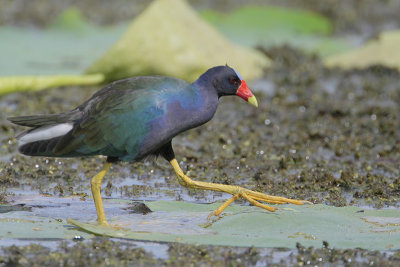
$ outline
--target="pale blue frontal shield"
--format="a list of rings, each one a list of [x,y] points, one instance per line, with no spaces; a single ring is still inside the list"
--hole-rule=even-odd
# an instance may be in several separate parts
[[[239,77],[240,80],[243,80],[243,78],[239,73],[237,70],[233,69],[238,77]]]

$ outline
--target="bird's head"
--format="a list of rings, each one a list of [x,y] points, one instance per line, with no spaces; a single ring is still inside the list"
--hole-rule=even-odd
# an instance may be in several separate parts
[[[209,69],[204,75],[207,80],[212,83],[212,85],[216,90],[219,97],[227,95],[236,95],[255,106],[258,107],[258,103],[256,98],[247,86],[246,82],[238,72],[234,69],[226,65],[227,66],[219,66]]]

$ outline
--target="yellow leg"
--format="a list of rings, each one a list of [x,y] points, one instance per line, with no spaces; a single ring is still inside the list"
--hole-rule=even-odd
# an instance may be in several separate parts
[[[111,167],[112,163],[106,162],[102,170],[92,178],[91,183],[91,187],[92,193],[96,208],[98,218],[97,220],[99,224],[105,226],[109,226],[109,225],[106,219],[102,200],[100,192],[102,179],[109,169]]]
[[[234,195],[225,202],[216,210],[209,215],[208,219],[213,215],[217,216],[223,212],[232,202],[239,198],[243,198],[249,201],[253,205],[267,210],[272,212],[278,209],[267,205],[263,204],[257,201],[262,201],[270,203],[279,204],[289,203],[299,205],[308,204],[312,204],[311,202],[302,200],[295,200],[282,197],[272,196],[261,193],[237,186],[205,182],[197,181],[193,180],[184,174],[178,163],[176,159],[172,159],[170,163],[174,169],[177,175],[179,183],[184,186],[191,188],[200,189],[204,189],[223,192],[228,193]]]

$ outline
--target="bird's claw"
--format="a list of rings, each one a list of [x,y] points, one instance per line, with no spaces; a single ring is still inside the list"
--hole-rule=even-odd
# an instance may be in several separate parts
[[[209,214],[207,218],[208,222],[212,216],[218,216],[234,201],[239,198],[245,199],[253,205],[262,208],[271,212],[278,210],[280,208],[269,206],[265,204],[258,202],[261,201],[274,204],[285,204],[287,203],[299,205],[308,204],[313,204],[312,202],[301,200],[290,199],[282,197],[272,196],[262,193],[254,191],[237,186],[236,185],[235,189],[230,192],[233,196],[227,200],[218,208],[214,211]]]

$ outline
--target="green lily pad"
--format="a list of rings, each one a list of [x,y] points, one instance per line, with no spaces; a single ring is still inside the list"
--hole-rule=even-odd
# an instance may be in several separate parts
[[[70,220],[68,222],[87,232],[98,235],[139,240],[188,243],[193,244],[266,247],[284,247],[295,248],[297,241],[307,246],[321,247],[323,241],[328,241],[332,247],[345,248],[359,248],[383,250],[400,248],[400,211],[392,209],[376,210],[362,210],[356,207],[348,207],[340,208],[322,205],[301,206],[287,205],[281,206],[282,209],[274,213],[266,212],[255,207],[239,206],[235,205],[229,208],[223,217],[217,220],[208,227],[203,227],[209,212],[217,208],[218,204],[209,205],[178,202],[157,201],[145,203],[155,212],[145,216],[131,215],[123,215],[110,221],[112,225],[117,225],[119,229]]]
[[[86,21],[82,14],[80,10],[74,7],[70,7],[72,8],[68,8],[61,13],[53,22],[51,26],[52,28],[60,30],[65,30],[77,32],[82,31],[88,30],[89,28],[93,27],[90,23]]]
[[[242,28],[247,29],[251,28],[260,29],[265,29],[269,31],[284,31],[297,34],[312,34],[317,33],[326,35],[331,33],[332,29],[331,22],[323,16],[309,11],[285,8],[269,6],[244,6],[226,14],[211,10],[205,10],[201,12],[202,16],[213,24],[222,25],[228,25],[239,30]]]
[[[53,27],[47,30],[32,29],[28,28],[4,27],[0,27],[0,59],[0,76],[31,75],[63,75],[82,74],[87,67],[100,56],[115,42],[125,29],[127,25],[117,25],[119,26],[105,28],[97,27],[85,27],[78,30],[68,30],[58,27]]]
[[[285,44],[324,56],[349,50],[353,46],[344,40],[336,38],[328,37],[332,30],[332,24],[328,19],[321,15],[308,11],[276,7],[268,6],[246,6],[234,10],[229,13],[222,13],[211,10],[205,10],[200,13],[206,20],[212,24],[227,37],[237,43],[249,46],[255,46],[259,45],[265,47],[276,46]]]
[[[61,220],[37,216],[34,216],[29,212],[23,211],[25,212],[12,212],[0,215],[0,239],[8,238],[9,239],[30,239],[34,240],[47,239],[49,240],[54,239],[72,239],[77,236],[85,238],[92,238],[90,234],[74,229],[67,225]]]
[[[222,203],[204,204],[197,204],[180,201],[165,201],[143,202],[153,211],[145,215],[129,212],[130,201],[119,199],[104,199],[105,209],[109,222],[113,227],[99,226],[96,222],[96,211],[91,199],[83,200],[76,197],[66,197],[62,198],[34,195],[13,198],[18,203],[25,204],[21,210],[21,205],[1,206],[0,221],[0,238],[21,238],[33,240],[42,239],[69,239],[79,236],[90,239],[94,235],[158,242],[177,242],[193,244],[235,246],[246,247],[280,247],[295,248],[297,241],[306,246],[322,247],[323,241],[328,241],[331,247],[344,249],[349,248],[361,248],[373,250],[395,250],[400,248],[400,210],[394,209],[373,210],[356,207],[335,207],[323,205],[279,205],[280,211],[268,212],[257,207],[234,205],[229,206],[221,217],[213,219],[212,223],[207,223],[207,216]]]
[[[5,94],[22,91],[32,91],[67,85],[92,85],[101,83],[104,79],[104,75],[100,73],[89,75],[82,74],[87,67],[96,59],[117,39],[124,29],[124,25],[105,28],[97,27],[87,23],[76,9],[67,9],[53,24],[50,29],[44,30],[9,27],[0,27],[0,38],[5,41],[0,42],[0,88],[0,96]]]

